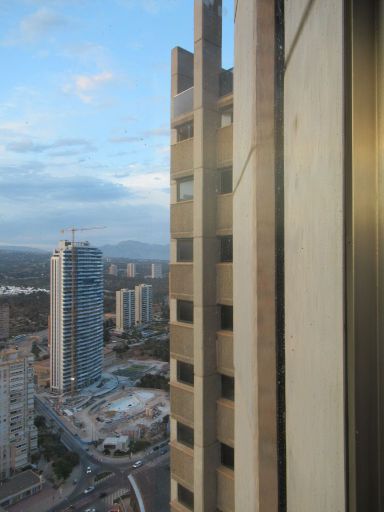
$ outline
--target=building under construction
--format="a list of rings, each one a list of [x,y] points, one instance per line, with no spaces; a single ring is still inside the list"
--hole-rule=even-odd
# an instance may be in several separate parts
[[[102,372],[103,342],[103,271],[102,254],[100,250],[92,246],[87,242],[77,242],[73,241],[61,241],[51,258],[51,286],[50,323],[51,359],[50,371],[51,375],[51,390],[58,393],[75,392],[99,380]]]

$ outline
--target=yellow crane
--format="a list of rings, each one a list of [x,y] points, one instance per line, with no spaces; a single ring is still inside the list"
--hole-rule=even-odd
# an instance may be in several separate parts
[[[70,231],[72,234],[72,242],[74,245],[75,241],[75,233],[81,231],[86,231],[102,229],[106,229],[106,226],[83,227],[79,227],[71,226],[73,227],[63,228],[59,231],[62,233],[64,233]]]
[[[76,288],[76,257],[75,234],[80,231],[87,231],[101,229],[105,229],[107,226],[81,227],[71,226],[73,227],[63,228],[59,231],[62,233],[69,231],[72,233],[72,301],[71,310],[72,308],[71,323],[71,375],[70,379],[71,383],[71,393],[73,396],[76,392],[76,369],[77,365],[76,348],[76,325],[77,311]]]

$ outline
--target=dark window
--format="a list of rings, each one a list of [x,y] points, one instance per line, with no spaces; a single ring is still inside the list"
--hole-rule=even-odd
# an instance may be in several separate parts
[[[225,375],[221,375],[221,396],[226,399],[234,401],[234,378]]]
[[[189,178],[182,179],[177,181],[177,200],[179,201],[183,201],[192,200],[193,198],[193,177],[187,177]]]
[[[233,237],[231,236],[227,236],[225,237],[221,237],[220,240],[220,261],[223,262],[232,262],[233,260]]]
[[[232,191],[232,168],[227,168],[218,171],[218,191],[220,194],[224,194],[231,193]]]
[[[177,302],[177,320],[181,322],[192,323],[193,323],[193,302],[189,301],[179,300]]]
[[[182,125],[181,125],[176,128],[177,136],[177,142],[180,142],[187,139],[193,138],[194,134],[194,129],[193,122],[189,122]]]
[[[234,469],[234,449],[231,447],[225,444],[221,443],[221,464],[231,469]]]
[[[183,424],[178,422],[177,425],[177,438],[178,442],[182,443],[192,448],[194,447],[194,430],[191,428]]]
[[[178,381],[188,384],[193,385],[194,383],[194,368],[192,364],[186,363],[179,361],[177,361],[177,377]]]
[[[194,494],[190,491],[184,487],[182,485],[178,484],[178,501],[183,505],[190,510],[194,511]]]
[[[178,239],[177,242],[177,261],[180,262],[192,262],[193,260],[193,241],[192,237],[187,239]]]
[[[233,306],[222,305],[220,306],[221,312],[220,310],[221,316],[221,324],[220,326],[222,330],[233,330]]]

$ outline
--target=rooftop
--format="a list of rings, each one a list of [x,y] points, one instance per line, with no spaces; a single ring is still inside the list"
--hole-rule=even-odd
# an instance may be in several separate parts
[[[40,484],[41,481],[39,476],[31,470],[27,470],[13,477],[7,481],[0,483],[0,502],[8,497],[16,495],[25,490],[33,486]]]

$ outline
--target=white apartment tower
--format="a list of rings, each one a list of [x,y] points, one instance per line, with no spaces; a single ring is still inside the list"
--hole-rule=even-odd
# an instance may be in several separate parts
[[[0,304],[0,340],[8,339],[9,335],[9,304],[5,303],[4,304]]]
[[[118,268],[116,264],[111,264],[109,267],[108,271],[109,275],[117,276],[118,274]]]
[[[160,263],[152,263],[151,268],[151,278],[155,279],[164,277],[163,276],[162,269],[162,264]]]
[[[144,324],[152,322],[152,285],[141,284],[135,287],[135,318],[136,324]]]
[[[136,264],[134,263],[128,263],[127,266],[127,277],[132,278],[134,278],[136,275]]]
[[[59,393],[74,392],[99,380],[102,372],[103,342],[103,271],[102,254],[100,250],[92,246],[87,242],[77,242],[61,241],[51,259],[51,294],[50,317],[51,363],[51,390]]]
[[[123,289],[116,292],[116,329],[122,332],[129,328],[135,324],[135,291],[133,290]]]
[[[25,467],[30,461],[30,453],[37,450],[37,431],[34,425],[34,391],[32,362],[34,357],[22,355],[15,349],[10,349],[0,353],[0,480],[8,478],[11,472]]]

